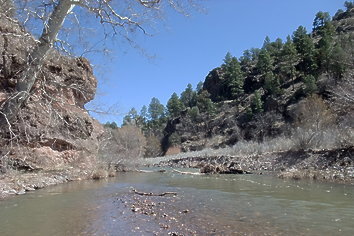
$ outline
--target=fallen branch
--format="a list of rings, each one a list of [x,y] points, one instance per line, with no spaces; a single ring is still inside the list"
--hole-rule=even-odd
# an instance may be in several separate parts
[[[176,196],[178,194],[175,192],[166,192],[158,194],[154,193],[152,193],[140,192],[134,189],[132,189],[132,192],[139,195],[144,196],[161,196],[172,195]]]
[[[164,169],[154,171],[152,170],[140,170],[136,169],[135,171],[141,173],[156,173],[157,172],[162,173],[166,172],[166,170],[162,170]]]
[[[204,175],[204,173],[192,172],[185,172],[174,169],[173,170],[173,171],[178,173],[181,174],[196,175]]]

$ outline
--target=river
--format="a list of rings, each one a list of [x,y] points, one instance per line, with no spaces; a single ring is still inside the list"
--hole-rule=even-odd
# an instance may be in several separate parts
[[[269,176],[253,175],[227,175],[209,176],[183,175],[168,169],[166,173],[120,173],[117,177],[106,180],[73,182],[35,191],[0,202],[0,235],[125,235],[249,235],[354,235],[354,186],[316,182],[284,180]],[[139,191],[157,193],[174,192],[178,195],[154,196],[142,196],[132,193],[133,188]]]

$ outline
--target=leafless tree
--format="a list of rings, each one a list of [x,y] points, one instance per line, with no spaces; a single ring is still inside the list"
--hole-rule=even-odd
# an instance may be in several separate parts
[[[145,151],[146,145],[146,139],[142,132],[140,128],[135,126],[127,125],[120,128],[113,129],[111,128],[106,128],[104,137],[100,145],[100,150],[99,154],[101,159],[109,163],[118,163],[123,160],[127,162],[132,161],[135,159],[143,157]]]
[[[0,115],[0,124],[1,128],[8,127],[18,114],[24,102],[29,96],[36,81],[43,62],[51,48],[56,45],[66,50],[68,42],[60,39],[61,34],[65,33],[64,29],[69,29],[75,22],[78,26],[82,24],[81,20],[88,22],[88,27],[95,27],[100,29],[99,31],[103,33],[104,38],[120,36],[132,43],[130,35],[135,32],[140,32],[148,35],[151,28],[149,22],[162,20],[162,13],[164,9],[171,8],[186,15],[186,8],[196,6],[195,0],[85,0],[0,0],[0,5],[4,3],[9,4],[15,3],[17,9],[19,22],[25,26],[41,25],[41,30],[34,28],[31,33],[35,34],[41,32],[34,46],[29,51],[25,65],[17,76],[16,90],[10,98],[3,104]],[[75,38],[80,32],[69,34],[69,39]],[[9,15],[1,13],[3,18]],[[65,21],[68,17],[73,21]]]

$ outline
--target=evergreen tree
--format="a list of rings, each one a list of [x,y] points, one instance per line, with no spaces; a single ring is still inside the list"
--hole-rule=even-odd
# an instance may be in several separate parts
[[[215,105],[210,98],[210,94],[205,90],[203,90],[197,97],[197,106],[199,110],[199,111],[208,113],[209,115],[213,115],[215,112]]]
[[[157,121],[165,117],[165,110],[164,105],[160,103],[160,102],[157,98],[153,97],[149,105],[148,111],[148,115],[151,121]]]
[[[266,91],[267,95],[275,95],[275,96],[280,94],[281,93],[280,84],[278,76],[275,75],[271,72],[269,72],[265,75],[265,79],[264,88]]]
[[[168,101],[167,104],[167,108],[168,112],[171,117],[176,117],[180,115],[181,111],[183,111],[185,108],[183,104],[176,93],[173,93],[171,97]]]
[[[190,83],[186,86],[188,87],[181,93],[180,99],[186,108],[187,107],[192,107],[196,105],[196,93],[193,89],[192,85]]]
[[[314,76],[312,75],[307,75],[303,80],[305,86],[304,91],[305,94],[308,95],[315,93],[317,90],[316,80]]]
[[[274,59],[274,63],[275,65],[279,64],[280,60],[280,56],[282,51],[282,49],[284,45],[282,39],[278,38],[277,37],[276,41],[272,42],[269,51],[271,55]]]
[[[267,50],[269,49],[271,42],[270,38],[268,37],[270,36],[266,36],[266,37],[263,43],[262,49]]]
[[[227,94],[224,96],[228,99],[235,99],[241,95],[243,94],[244,90],[243,91],[244,77],[243,72],[242,72],[240,64],[237,59],[236,57],[232,57],[230,53],[228,53],[225,58],[225,62],[222,66],[223,69],[225,74],[225,89],[224,89]],[[231,56],[231,60],[229,57],[226,61],[226,58]]]
[[[139,116],[141,117],[143,123],[147,123],[146,122],[148,119],[148,113],[146,105],[145,105],[141,108]]]
[[[189,109],[187,113],[191,120],[195,122],[197,121],[200,115],[200,112],[198,107],[196,106],[192,107],[191,109]]]
[[[299,26],[297,30],[293,33],[292,39],[296,49],[299,55],[299,62],[297,66],[298,70],[302,72],[304,74],[310,74],[314,75],[316,71],[317,67],[316,60],[316,55],[315,46],[313,41],[310,35],[308,35],[305,27],[301,26]]]
[[[328,72],[329,72],[330,61],[331,53],[333,49],[334,43],[334,31],[329,29],[327,29],[322,31],[321,39],[318,42],[316,46],[317,50],[317,62],[319,73]]]
[[[347,64],[348,64],[347,60],[347,56],[345,52],[342,47],[338,44],[336,44],[331,52],[329,63],[329,71],[333,76],[335,80],[336,81],[337,81],[341,78],[342,78],[348,67]]]
[[[240,57],[240,61],[241,69],[246,75],[251,73],[252,69],[253,60],[252,59],[252,54],[250,50],[246,50],[243,52],[243,56]]]
[[[346,11],[349,11],[354,8],[354,1],[345,1],[344,6],[346,7]]]
[[[313,24],[313,30],[314,32],[322,30],[325,25],[330,22],[331,18],[330,19],[330,14],[327,12],[323,12],[321,11],[316,14]]]
[[[291,80],[294,86],[294,82],[296,75],[296,66],[298,62],[298,56],[296,48],[293,42],[290,37],[288,35],[287,39],[286,43],[285,43],[281,54],[280,71],[285,75],[287,79]]]
[[[230,52],[226,52],[228,53],[226,54],[224,60],[223,58],[224,64],[230,64],[233,58],[232,54]]]
[[[261,95],[260,95],[259,91],[256,91],[253,96],[251,102],[251,108],[252,114],[256,114],[262,112],[263,112],[263,103],[261,99]]]
[[[264,75],[269,72],[272,72],[274,68],[273,63],[274,61],[270,54],[267,50],[262,49],[259,54],[258,59],[257,66],[256,64],[257,70],[261,75]]]

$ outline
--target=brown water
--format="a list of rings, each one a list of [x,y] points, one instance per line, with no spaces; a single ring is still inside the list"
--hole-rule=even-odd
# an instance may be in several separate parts
[[[193,232],[198,235],[354,235],[354,186],[312,182],[283,180],[269,176],[243,175],[197,176],[187,175],[181,175],[169,169],[167,173],[122,173],[116,178],[100,181],[83,181],[60,185],[40,190],[0,202],[0,235],[155,235],[166,235],[170,232],[175,231],[189,235]],[[157,216],[150,216],[131,211],[131,205],[143,199],[147,199],[159,204],[155,208]],[[131,187],[140,191],[161,193],[167,191],[177,192],[177,197],[142,197],[138,200],[136,194],[131,193]],[[177,218],[167,229],[161,226],[162,218],[158,216],[162,212]],[[189,209],[188,213],[180,213],[185,209]]]

